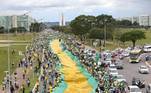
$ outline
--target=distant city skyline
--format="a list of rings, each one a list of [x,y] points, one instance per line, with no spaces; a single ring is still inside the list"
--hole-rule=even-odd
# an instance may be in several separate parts
[[[96,16],[102,14],[107,14],[111,15],[115,18],[122,17],[136,16],[143,15],[151,15],[151,0],[37,0],[39,1],[35,0],[1,0],[0,3],[1,3],[0,10],[0,15],[6,15],[19,14],[23,14],[27,12],[31,12],[29,14],[35,18],[38,19],[43,19],[43,21],[52,22],[57,22],[61,19],[60,18],[61,13],[64,13],[64,16],[66,21],[70,21],[74,19],[77,16],[83,14],[88,15],[92,15]]]

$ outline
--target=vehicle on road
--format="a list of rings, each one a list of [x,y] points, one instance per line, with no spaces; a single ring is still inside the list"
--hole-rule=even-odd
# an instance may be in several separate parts
[[[141,49],[134,49],[136,50],[132,50],[130,53],[129,62],[132,63],[139,63],[140,61],[140,56],[139,58],[141,51]]]
[[[151,93],[151,84],[148,84],[146,88],[146,93]]]
[[[146,52],[144,53],[151,52],[151,45],[146,45],[143,47],[143,51]]]
[[[112,76],[117,76],[118,74],[118,72],[116,68],[109,68],[109,74]]]
[[[139,69],[139,73],[144,74],[148,74],[149,72],[149,68],[146,66],[140,66]]]
[[[117,69],[123,69],[123,65],[122,60],[116,60],[115,64]]]
[[[123,75],[118,75],[115,77],[116,81],[120,82],[124,81],[122,82],[126,82],[126,78],[125,80]]]
[[[137,78],[134,77],[132,80],[132,85],[135,85],[139,87],[140,88],[145,88],[145,81],[143,79]]]
[[[142,93],[138,86],[128,86],[128,93]]]
[[[129,56],[129,52],[125,51],[122,52],[123,57],[128,57]]]
[[[115,68],[116,70],[116,65],[112,63],[112,64],[109,65],[109,68]]]

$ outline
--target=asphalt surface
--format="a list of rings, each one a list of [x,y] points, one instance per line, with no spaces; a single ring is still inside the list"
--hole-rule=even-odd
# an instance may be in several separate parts
[[[145,84],[147,85],[147,84],[151,83],[151,68],[149,68],[150,72],[149,74],[140,74],[138,71],[139,67],[142,65],[146,65],[145,62],[146,61],[143,61],[139,63],[130,63],[128,62],[128,58],[124,58],[123,61],[123,65],[124,69],[122,70],[118,70],[119,74],[123,75],[126,80],[128,84],[128,85],[132,85],[131,81],[132,83],[132,78],[135,77],[141,78],[141,79],[145,80]],[[148,54],[143,54],[140,56],[142,60],[146,60],[144,59],[146,55],[150,55]],[[145,89],[140,89],[144,92],[142,93],[145,93]]]

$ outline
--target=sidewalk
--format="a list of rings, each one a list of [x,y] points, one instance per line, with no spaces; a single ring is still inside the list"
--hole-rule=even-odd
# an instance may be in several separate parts
[[[15,70],[17,73],[17,81],[19,88],[19,89],[15,91],[15,93],[19,93],[20,90],[22,85],[24,84],[25,85],[26,84],[26,80],[30,73],[29,73],[31,69],[28,67],[27,70],[27,74],[24,76],[26,76],[24,80],[23,77],[23,68],[22,67],[18,68],[20,67],[16,68],[16,70]],[[8,91],[10,90],[7,89],[3,90],[5,91],[2,90],[2,86],[0,86],[0,93],[10,93]],[[12,83],[14,83],[14,74],[12,73],[11,77],[13,77],[13,79]]]

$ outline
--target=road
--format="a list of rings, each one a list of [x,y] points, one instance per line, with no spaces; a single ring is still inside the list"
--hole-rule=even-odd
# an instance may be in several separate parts
[[[150,69],[150,73],[148,74],[141,74],[138,72],[138,68],[142,65],[146,65],[145,62],[135,63],[130,63],[128,62],[128,58],[124,58],[126,59],[123,59],[123,65],[124,69],[122,70],[117,71],[120,73],[118,74],[122,74],[127,81],[128,84],[131,85],[132,78],[134,77],[138,77],[143,79],[144,81],[145,79],[145,84],[151,83],[151,67]],[[143,54],[139,57],[142,57],[140,58],[144,60],[145,56],[149,54]],[[143,93],[145,93],[144,90],[146,89],[142,89]]]

